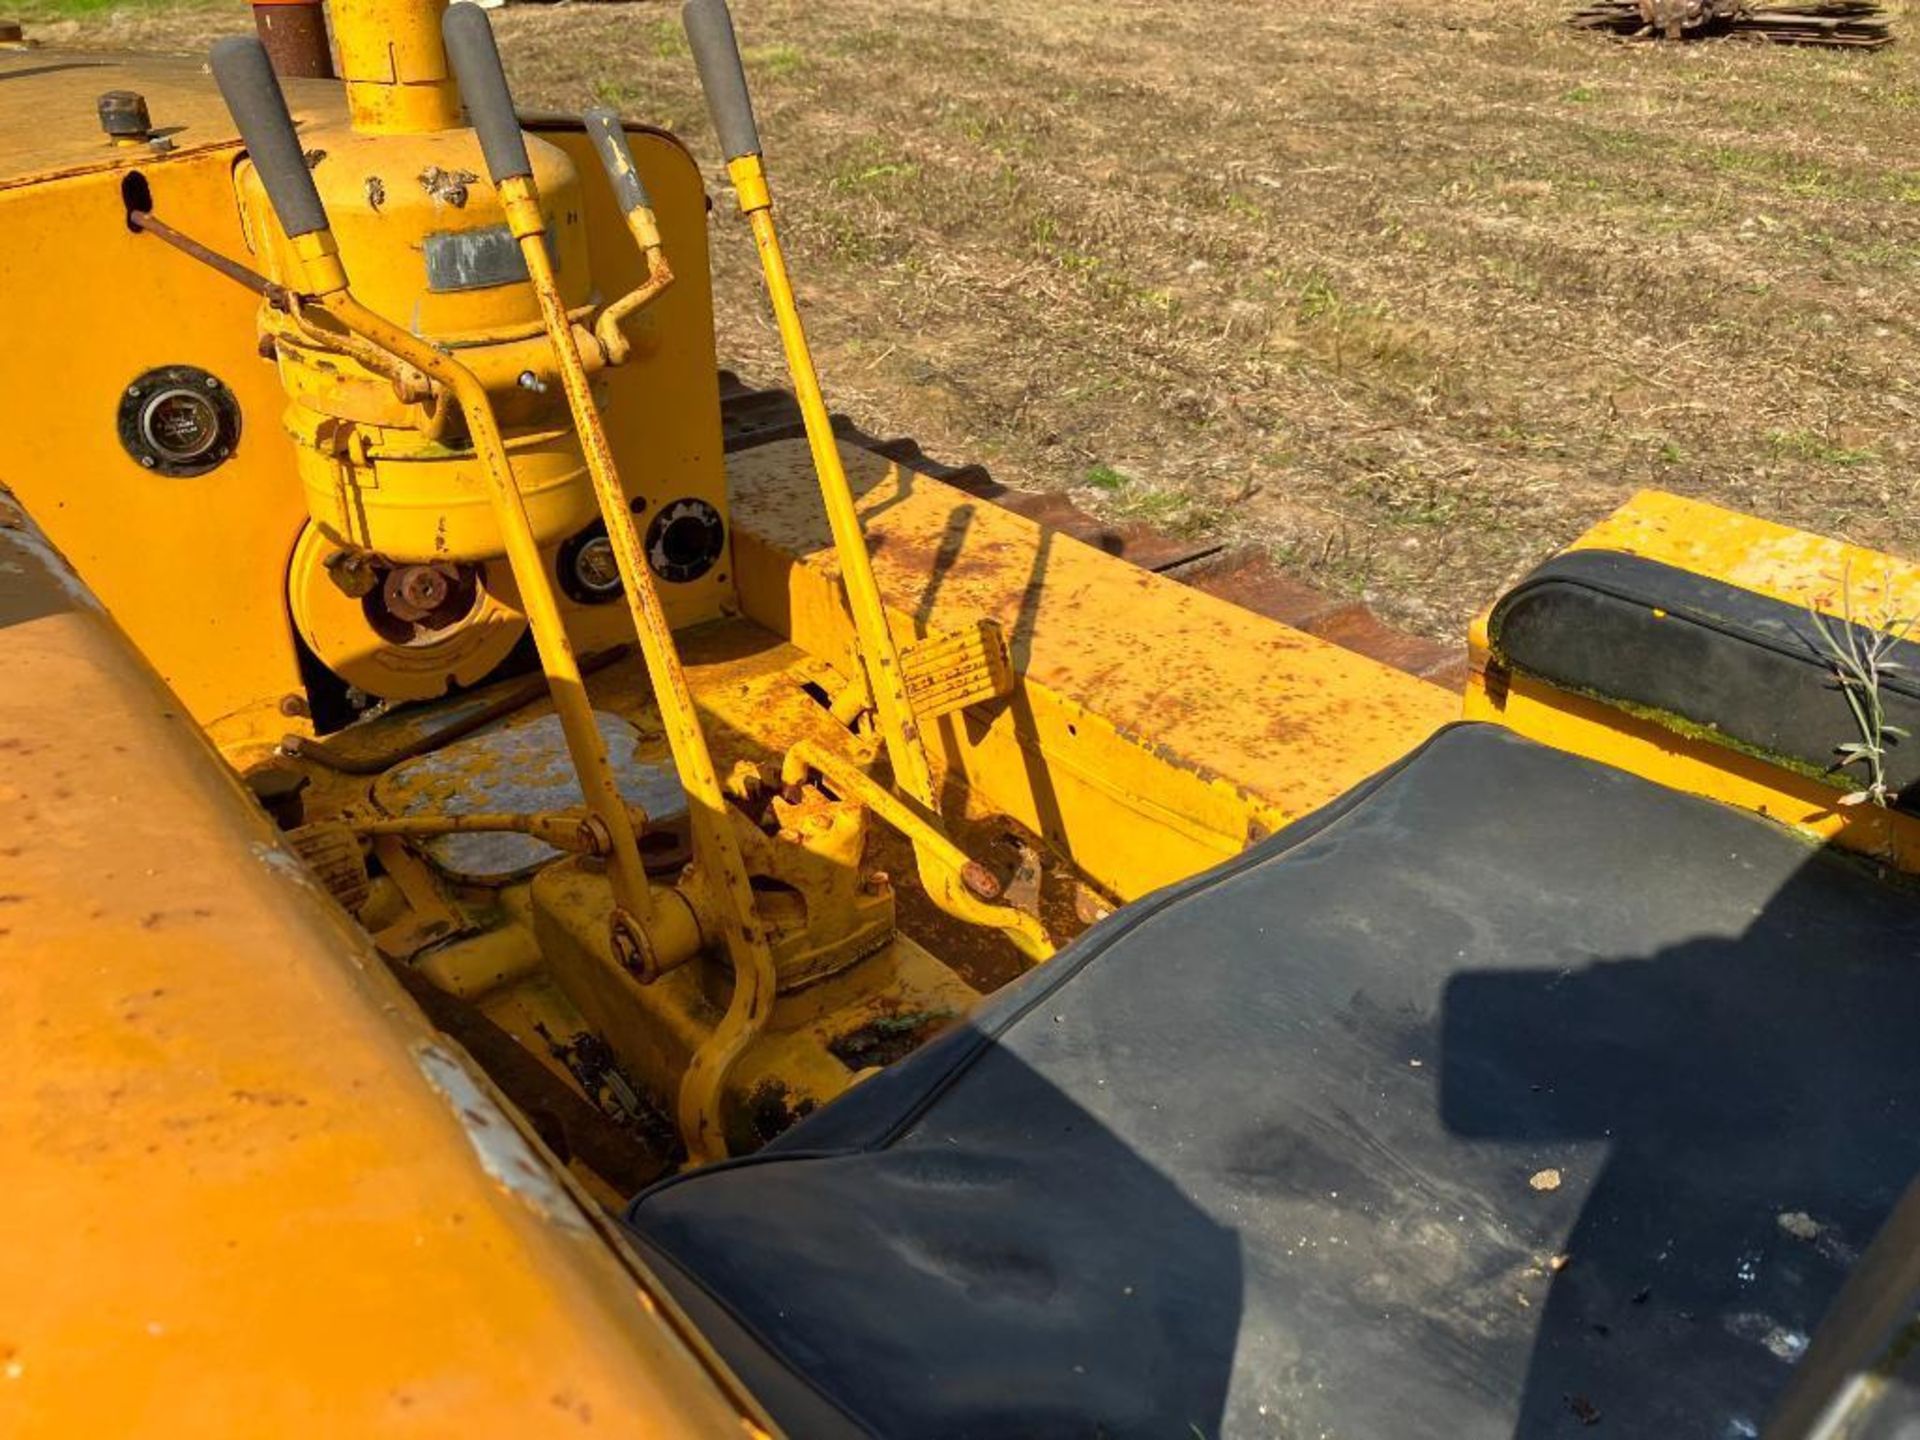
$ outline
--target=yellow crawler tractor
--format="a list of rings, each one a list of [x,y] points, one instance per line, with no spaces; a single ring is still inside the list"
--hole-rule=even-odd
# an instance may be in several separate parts
[[[1920,1087],[1920,697],[1920,568],[1665,494],[1642,493],[1491,606],[1473,630],[1466,697],[1091,548],[834,432],[808,357],[725,0],[688,0],[685,24],[792,370],[794,426],[730,431],[716,368],[703,175],[673,135],[613,116],[517,117],[484,11],[442,0],[331,0],[337,81],[314,10],[262,9],[281,67],[251,35],[192,60],[0,50],[0,372],[14,398],[0,475],[0,1436],[1425,1436],[1893,1436],[1920,1413]]]

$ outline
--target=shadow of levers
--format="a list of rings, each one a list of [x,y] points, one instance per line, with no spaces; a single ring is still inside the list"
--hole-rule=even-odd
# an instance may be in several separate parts
[[[1458,973],[1444,989],[1443,1120],[1453,1134],[1528,1145],[1538,1187],[1513,1208],[1572,1212],[1533,1339],[1513,1432],[1516,1439],[1594,1433],[1727,1440],[1756,1435],[1848,1271],[1920,1168],[1920,933],[1915,900],[1833,853],[1813,853],[1732,937],[1701,935],[1645,954],[1533,969]],[[1703,854],[1695,877],[1701,886],[1740,887],[1741,854]]]

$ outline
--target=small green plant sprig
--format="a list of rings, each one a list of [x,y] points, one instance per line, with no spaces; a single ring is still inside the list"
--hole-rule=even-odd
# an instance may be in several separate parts
[[[1886,780],[1886,759],[1891,743],[1910,738],[1908,730],[1886,722],[1882,686],[1887,676],[1905,667],[1888,657],[1914,626],[1916,617],[1895,615],[1889,610],[1856,624],[1850,566],[1841,578],[1841,619],[1837,622],[1809,603],[1809,614],[1838,688],[1846,699],[1859,738],[1836,745],[1837,769],[1858,765],[1864,785],[1839,799],[1842,807],[1869,803],[1883,808],[1891,805],[1893,799]]]

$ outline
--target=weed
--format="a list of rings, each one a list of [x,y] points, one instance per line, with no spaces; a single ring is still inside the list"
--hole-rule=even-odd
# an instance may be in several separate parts
[[[1839,801],[1844,807],[1866,803],[1888,808],[1892,799],[1887,782],[1885,762],[1891,744],[1911,737],[1907,730],[1886,721],[1882,685],[1887,676],[1905,668],[1889,657],[1914,625],[1914,616],[1896,616],[1889,610],[1860,624],[1855,619],[1850,569],[1843,572],[1841,583],[1842,614],[1838,622],[1808,603],[1809,616],[1856,727],[1857,739],[1836,745],[1837,768],[1860,766],[1865,784]]]
[[[1332,317],[1337,318],[1345,313],[1346,307],[1331,282],[1320,274],[1310,274],[1301,286],[1297,303],[1297,316],[1304,325]]]

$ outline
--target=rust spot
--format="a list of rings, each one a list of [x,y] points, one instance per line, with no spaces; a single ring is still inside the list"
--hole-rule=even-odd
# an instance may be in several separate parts
[[[769,1142],[815,1110],[818,1102],[814,1097],[808,1096],[795,1101],[786,1083],[773,1079],[762,1080],[747,1098],[748,1117],[755,1136],[763,1143]]]
[[[156,929],[177,919],[204,919],[211,918],[214,912],[208,907],[195,907],[186,909],[152,911],[143,916],[139,922],[141,928],[150,930]]]
[[[245,1104],[256,1104],[270,1108],[295,1107],[304,1107],[309,1103],[304,1097],[290,1092],[276,1091],[259,1091],[243,1089],[234,1089],[229,1092],[232,1099]]]
[[[999,897],[1002,887],[997,877],[978,861],[968,861],[962,870],[961,877],[968,890],[977,897],[984,900],[993,900]]]

